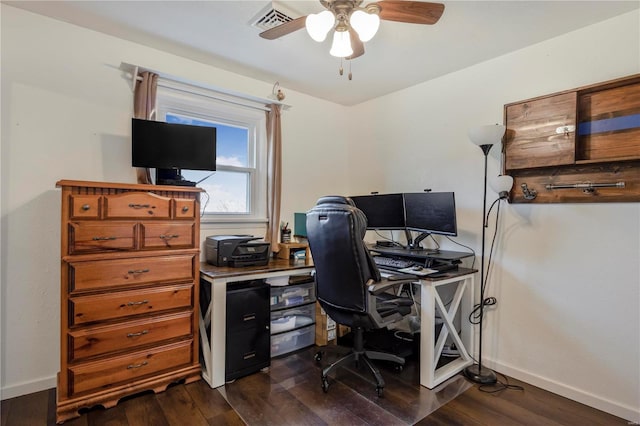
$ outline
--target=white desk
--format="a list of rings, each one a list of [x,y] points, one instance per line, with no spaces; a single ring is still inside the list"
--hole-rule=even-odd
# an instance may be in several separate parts
[[[201,309],[199,319],[200,345],[203,356],[202,376],[212,388],[218,387],[225,384],[225,358],[226,352],[225,348],[226,326],[226,299],[227,283],[257,279],[265,279],[309,273],[314,269],[312,264],[301,261],[294,261],[279,259],[272,259],[267,266],[242,267],[238,268],[212,266],[206,263],[201,263],[200,270],[201,286],[207,285],[211,286],[211,299],[206,309]],[[206,331],[210,325],[210,334]]]
[[[474,295],[474,280],[475,270],[460,268],[440,278],[432,278],[424,277],[419,281],[421,286],[421,305],[420,384],[431,389],[461,371],[466,367],[473,364],[472,358],[474,339],[474,329],[467,319],[473,307]],[[207,308],[200,310],[199,327],[203,357],[202,376],[213,389],[225,384],[226,292],[228,282],[279,277],[308,273],[314,270],[313,264],[286,260],[272,260],[268,266],[240,268],[217,267],[204,263],[200,265],[201,286],[211,285],[211,300]],[[437,364],[449,334],[453,340],[460,354],[458,358],[438,368]],[[450,285],[455,288],[453,299],[447,309],[437,289]],[[435,329],[435,309],[436,305],[442,314],[444,323],[437,340],[434,332],[426,332]],[[459,335],[453,323],[453,319],[459,310],[461,317],[461,332]],[[210,325],[210,333],[206,331]]]
[[[440,278],[434,278],[424,277],[420,279],[421,289],[421,314],[420,371],[420,384],[431,389],[474,363],[470,355],[474,353],[474,326],[467,320],[473,308],[474,298],[474,278],[476,270],[461,268],[451,272]],[[438,363],[448,336],[452,338],[459,352],[459,357],[438,368]],[[452,286],[454,291],[452,300],[447,309],[438,290],[446,286]],[[439,336],[435,335],[436,318],[435,320],[436,305],[442,314],[443,324]],[[453,322],[455,315],[460,311],[460,334],[457,330]]]

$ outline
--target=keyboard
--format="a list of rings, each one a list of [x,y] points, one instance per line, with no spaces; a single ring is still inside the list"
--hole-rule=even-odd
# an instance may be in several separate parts
[[[401,269],[410,267],[416,264],[412,261],[404,259],[399,259],[382,256],[374,256],[373,259],[377,266],[382,268],[393,269]]]

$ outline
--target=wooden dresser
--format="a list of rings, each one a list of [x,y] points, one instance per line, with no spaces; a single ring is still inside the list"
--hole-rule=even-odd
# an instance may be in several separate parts
[[[161,186],[61,180],[55,185],[62,189],[61,220],[61,366],[58,376],[56,421],[60,423],[77,416],[79,409],[100,405],[108,408],[116,405],[122,397],[149,390],[162,393],[169,384],[180,381],[193,382],[200,378],[198,342],[199,250],[199,189],[191,187]]]

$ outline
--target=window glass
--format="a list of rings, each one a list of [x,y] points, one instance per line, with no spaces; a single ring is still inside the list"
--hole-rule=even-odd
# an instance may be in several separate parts
[[[215,127],[217,135],[216,142],[216,171],[181,170],[184,179],[196,182],[197,186],[207,191],[201,195],[202,222],[218,222],[243,224],[266,223],[266,199],[267,183],[266,172],[266,117],[264,106],[228,95],[175,81],[163,80],[158,82],[157,103],[157,119],[165,122]]]

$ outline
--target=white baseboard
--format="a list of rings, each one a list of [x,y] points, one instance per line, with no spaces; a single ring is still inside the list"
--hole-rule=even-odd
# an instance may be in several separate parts
[[[0,389],[0,399],[3,400],[12,398],[53,388],[57,387],[57,380],[55,375],[53,376],[47,377],[31,381],[5,386]]]
[[[581,403],[616,416],[635,424],[640,424],[640,407],[634,407],[622,404],[565,384],[520,369],[503,363],[497,362],[491,359],[487,359],[486,365],[494,370],[527,383],[559,395]]]

